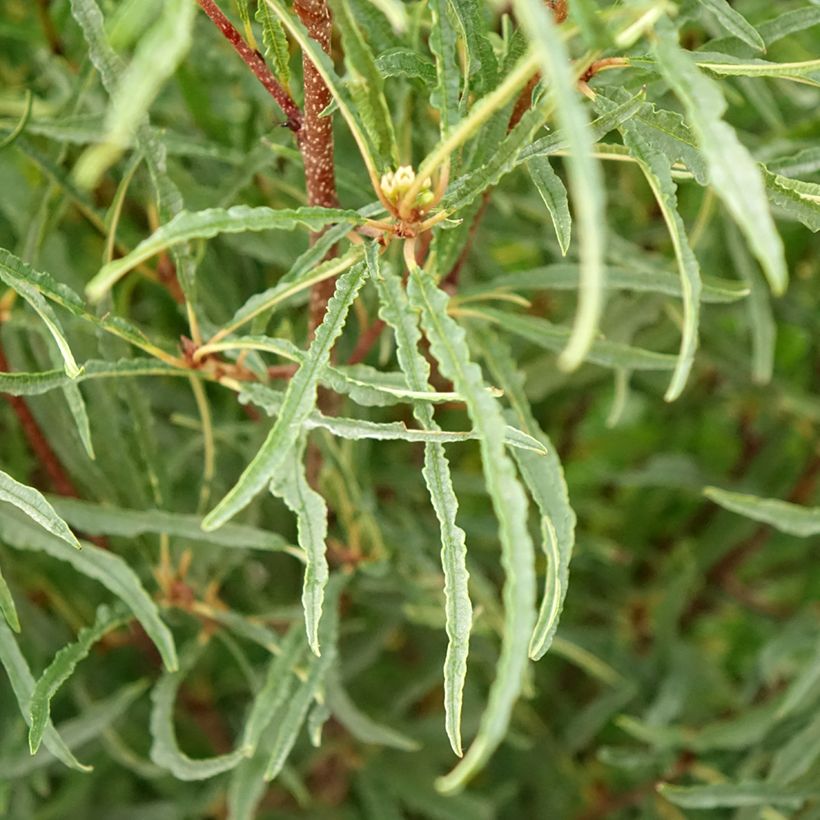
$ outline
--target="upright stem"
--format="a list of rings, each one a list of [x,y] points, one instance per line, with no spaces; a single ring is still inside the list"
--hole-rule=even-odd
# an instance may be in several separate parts
[[[299,146],[303,157],[308,204],[324,207],[336,207],[338,203],[336,190],[334,166],[334,149],[332,119],[321,114],[332,102],[331,93],[316,67],[307,55],[303,53],[304,111],[302,127],[298,136]],[[315,40],[326,53],[330,52],[332,28],[330,11],[325,0],[295,0],[294,8],[311,38]],[[327,303],[334,291],[335,279],[329,279],[315,285],[311,291],[309,314],[309,330],[311,337],[325,315]]]

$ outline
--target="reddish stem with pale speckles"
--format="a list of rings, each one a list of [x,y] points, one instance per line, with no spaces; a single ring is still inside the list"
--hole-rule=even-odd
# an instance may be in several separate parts
[[[304,110],[303,124],[298,139],[304,162],[308,204],[326,207],[336,207],[338,203],[335,180],[332,119],[321,114],[332,101],[331,94],[319,72],[307,55],[303,54]],[[331,15],[325,0],[295,0],[294,7],[312,39],[316,41],[326,53],[330,52],[332,28]],[[315,285],[311,291],[309,314],[309,331],[312,336],[325,314],[327,304],[335,289],[335,279],[330,279]]]

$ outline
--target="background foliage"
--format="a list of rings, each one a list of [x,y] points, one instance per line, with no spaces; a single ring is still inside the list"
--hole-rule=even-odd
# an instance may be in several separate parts
[[[223,4],[232,21],[295,103],[284,114],[192,0],[4,0],[0,20],[0,387],[8,400],[0,406],[0,660],[8,673],[0,695],[0,806],[12,818],[375,817],[820,817],[820,654],[818,612],[820,314],[817,296],[820,213],[820,4],[803,0],[521,2],[333,0],[332,60],[325,57],[285,2]],[[338,202],[305,188],[303,158],[291,129],[302,115],[302,50],[320,69],[306,90],[330,86]],[[313,298],[341,272],[323,324]]]

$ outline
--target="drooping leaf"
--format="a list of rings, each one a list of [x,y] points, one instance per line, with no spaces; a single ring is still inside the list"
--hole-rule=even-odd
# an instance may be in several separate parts
[[[736,133],[722,118],[726,105],[721,89],[697,68],[692,57],[679,47],[669,24],[659,24],[654,51],[660,71],[683,105],[709,167],[711,185],[734,218],[764,269],[772,289],[778,295],[785,290],[788,278],[782,241],[776,229],[769,210],[761,173],[748,151],[739,140]]]
[[[306,435],[301,435],[297,444],[290,452],[281,468],[270,484],[271,492],[282,499],[297,518],[298,542],[306,557],[302,597],[306,631],[310,647],[316,656],[321,654],[319,643],[319,631],[326,585],[329,577],[329,567],[326,556],[327,521],[328,509],[323,497],[311,487],[308,481],[304,461],[306,445]]]
[[[605,271],[603,262],[606,228],[604,183],[598,161],[594,157],[592,134],[586,114],[579,101],[566,47],[549,12],[538,0],[516,0],[515,7],[522,23],[536,47],[544,74],[549,78],[556,105],[556,120],[574,148],[567,161],[567,172],[574,203],[581,269],[578,306],[572,332],[559,358],[559,365],[566,370],[576,369],[587,355],[594,340],[605,299]]]
[[[413,269],[409,282],[410,301],[421,314],[423,327],[441,371],[465,397],[469,414],[479,433],[484,476],[498,522],[506,580],[503,591],[505,618],[502,647],[497,672],[476,737],[461,762],[436,784],[445,793],[457,792],[480,770],[506,733],[513,707],[520,693],[527,662],[527,647],[535,619],[535,584],[533,564],[533,545],[526,525],[527,501],[511,462],[504,449],[504,419],[496,401],[485,389],[481,371],[470,359],[463,329],[447,314],[447,295],[434,285],[429,274]]]
[[[20,623],[13,597],[5,579],[0,571],[0,612],[8,625],[15,632],[20,633]]]
[[[445,599],[445,626],[448,637],[448,647],[444,665],[444,694],[446,731],[455,755],[462,756],[461,715],[472,619],[472,607],[469,596],[465,533],[456,522],[458,503],[452,483],[449,464],[442,444],[425,444],[425,463],[422,471],[439,524]],[[380,265],[376,246],[368,247],[367,258],[370,275],[377,285],[380,301],[379,315],[393,330],[397,345],[397,358],[406,378],[408,387],[418,392],[429,390],[430,366],[417,348],[421,339],[416,316],[412,313],[399,277],[387,268]],[[426,430],[439,430],[430,404],[418,402],[414,404],[414,416]]]
[[[525,394],[523,376],[517,369],[509,348],[494,334],[479,336],[476,341],[493,376],[501,386],[511,406],[508,414],[516,423],[543,442],[547,453],[540,457],[530,453],[516,450],[513,454],[521,474],[541,516],[542,546],[547,559],[544,595],[529,645],[529,657],[537,661],[548,651],[555,635],[569,584],[569,566],[575,542],[576,515],[570,504],[569,495],[563,469],[554,447],[537,423]]]
[[[673,401],[679,397],[684,388],[693,364],[698,344],[701,292],[700,265],[690,245],[683,219],[678,209],[677,187],[672,177],[668,159],[646,139],[641,129],[628,120],[621,127],[624,143],[638,163],[651,188],[668,230],[678,265],[683,299],[683,329],[678,360],[665,396],[666,401]],[[598,105],[602,105],[604,101],[598,99]]]

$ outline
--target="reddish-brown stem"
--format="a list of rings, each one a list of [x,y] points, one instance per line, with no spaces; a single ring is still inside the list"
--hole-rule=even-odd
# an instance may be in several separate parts
[[[4,398],[8,401],[19,422],[25,437],[32,451],[48,477],[54,491],[58,494],[64,496],[78,498],[79,494],[45,437],[37,422],[23,398],[4,394]],[[7,372],[11,371],[3,350],[0,347],[0,372]]]
[[[197,0],[198,4],[205,12],[275,101],[287,118],[287,127],[298,134],[302,123],[302,115],[298,107],[288,92],[277,80],[258,51],[251,48],[216,3],[212,0]]]
[[[308,204],[324,207],[336,207],[338,203],[335,180],[333,130],[331,117],[321,114],[332,102],[332,96],[318,70],[307,54],[303,53],[304,115],[298,144],[303,157]],[[325,0],[295,0],[294,8],[306,28],[309,35],[326,53],[330,52],[332,29],[331,15]],[[323,319],[328,301],[335,290],[335,279],[328,279],[314,286],[311,292],[309,311],[309,330],[311,337]]]

